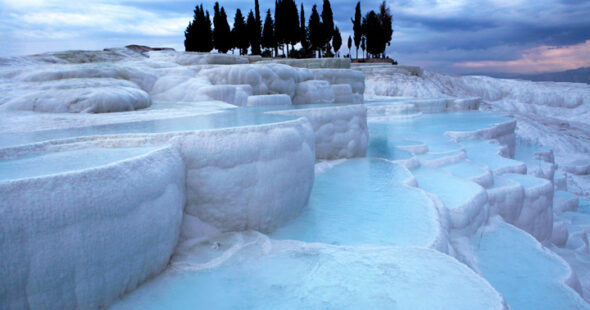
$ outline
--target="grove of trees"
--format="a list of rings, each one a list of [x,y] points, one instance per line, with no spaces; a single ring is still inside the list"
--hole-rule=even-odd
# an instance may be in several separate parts
[[[303,4],[298,8],[294,0],[275,0],[274,13],[267,9],[263,24],[260,13],[259,1],[255,0],[254,9],[244,15],[240,9],[236,10],[233,20],[233,28],[229,24],[225,9],[216,2],[213,8],[213,24],[208,11],[204,9],[202,4],[195,6],[193,19],[185,29],[185,51],[208,52],[214,49],[221,53],[237,50],[242,55],[252,54],[265,56],[302,58],[311,57],[328,57],[339,56],[343,41],[339,28],[335,25],[330,0],[323,0],[320,13],[317,5],[313,5],[308,21]],[[353,41],[357,59],[359,47],[368,57],[377,58],[386,57],[385,48],[390,45],[393,33],[391,13],[384,0],[376,12],[371,10],[363,17],[359,1],[356,5],[352,21],[353,35],[348,37],[347,45],[350,57]]]

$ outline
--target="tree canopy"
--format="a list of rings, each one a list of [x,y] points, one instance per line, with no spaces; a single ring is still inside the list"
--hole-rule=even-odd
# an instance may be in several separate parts
[[[251,48],[251,53],[254,55],[260,55],[261,52],[260,47],[260,43],[261,39],[260,34],[260,27],[259,27],[254,14],[252,10],[248,13],[247,24],[247,31],[249,44]]]
[[[354,19],[351,19],[353,26],[354,43],[356,48],[356,58],[358,58],[358,50],[360,46],[363,35],[364,36],[362,24],[362,17],[360,5],[360,1],[356,4],[355,10],[355,14]]]
[[[392,25],[392,17],[389,9],[384,1],[380,4],[379,14],[372,10],[367,14],[363,20],[363,24],[362,25],[364,37],[366,40],[366,49],[367,53],[374,57],[384,57],[386,46],[390,44],[393,32]]]
[[[271,14],[271,10],[269,9],[268,8],[264,24],[261,43],[263,48],[272,49],[276,49],[277,45],[275,35],[275,29],[273,20]]]
[[[334,29],[333,14],[329,0],[323,0],[322,13],[321,12],[322,22],[322,33],[323,47],[326,52],[330,52],[328,46],[334,34]]]
[[[228,51],[232,48],[231,33],[229,25],[227,21],[227,17],[225,11],[223,7],[219,8],[219,4],[217,1],[214,6],[214,14],[213,23],[214,27],[213,34],[213,41],[215,49],[222,53],[226,53]]]
[[[272,56],[273,48],[275,57],[279,57],[278,50],[283,50],[283,57],[311,57],[315,54],[319,57],[325,57],[340,56],[339,52],[343,43],[339,27],[335,24],[330,0],[322,0],[322,9],[320,13],[317,5],[313,5],[312,10],[306,25],[306,16],[303,3],[298,7],[294,0],[275,0],[274,13],[271,9],[267,10],[263,26],[261,18],[259,0],[254,0],[254,7],[245,17],[240,9],[236,10],[233,23],[233,28],[230,29],[225,9],[216,1],[214,5],[213,28],[208,11],[203,8],[203,4],[197,5],[194,10],[194,16],[185,30],[185,47],[186,51],[209,52],[214,48],[222,54],[237,48],[242,56],[249,52],[254,55]],[[355,7],[354,18],[351,18],[353,34],[348,36],[348,55],[351,56],[351,50],[354,42],[357,59],[359,47],[371,57],[386,57],[385,48],[390,45],[393,33],[392,24],[393,20],[391,12],[386,2],[382,1],[377,10],[371,10],[363,17],[359,0]],[[263,54],[261,48],[265,49]]]
[[[317,7],[315,4],[312,8],[312,12],[308,23],[310,44],[312,51],[316,51],[320,50],[323,46],[324,40],[323,42],[324,37],[322,33],[323,27],[319,14],[317,11]]]
[[[195,7],[193,20],[190,22],[185,31],[185,39],[184,43],[186,51],[209,52],[213,49],[211,22],[209,12],[204,10],[202,4]]]
[[[338,52],[342,44],[342,39],[341,34],[338,28],[339,27],[335,27],[332,41],[332,45],[335,53],[339,53]]]
[[[233,41],[235,45],[234,47],[239,49],[241,55],[245,55],[248,53],[249,43],[246,23],[240,9],[237,9],[234,19],[234,28],[232,29],[232,33]]]

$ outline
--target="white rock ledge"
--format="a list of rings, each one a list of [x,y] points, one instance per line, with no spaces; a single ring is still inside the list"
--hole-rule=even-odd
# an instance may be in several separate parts
[[[73,144],[80,148],[93,146],[114,147],[163,146],[172,144],[178,148],[186,165],[186,204],[185,213],[199,217],[202,221],[223,231],[256,230],[266,232],[271,231],[282,223],[296,216],[305,205],[313,186],[315,155],[314,131],[306,117],[271,123],[230,128],[177,132],[126,134],[82,137],[50,141],[0,150],[0,158],[6,158],[7,154],[22,156],[28,153],[43,153],[49,150],[56,151]]]
[[[361,105],[351,105],[339,106],[337,105],[332,107],[313,108],[267,112],[268,113],[301,117],[307,118],[312,125],[315,133],[315,153],[316,159],[335,159],[344,158],[361,157],[365,155],[367,147],[369,134],[367,125],[366,108]]]
[[[0,258],[0,309],[72,309],[81,308],[90,309],[104,307],[124,293],[133,289],[148,278],[157,274],[167,265],[178,241],[184,203],[184,186],[185,170],[181,157],[175,149],[168,147],[139,156],[92,168],[46,176],[0,181]]]

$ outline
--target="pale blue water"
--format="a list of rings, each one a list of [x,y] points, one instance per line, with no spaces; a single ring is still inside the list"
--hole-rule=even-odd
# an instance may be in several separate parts
[[[445,165],[440,167],[444,170],[451,172],[452,174],[461,178],[468,179],[474,177],[480,176],[485,174],[487,170],[485,165],[471,161],[467,160],[463,160],[458,162]]]
[[[436,211],[431,201],[422,190],[403,185],[413,177],[405,168],[377,158],[392,160],[407,159],[414,155],[395,146],[427,144],[431,151],[420,158],[431,159],[456,153],[466,147],[468,157],[495,168],[518,163],[495,154],[497,146],[471,141],[457,144],[444,135],[444,131],[472,131],[508,120],[499,114],[476,112],[425,115],[421,118],[370,124],[370,138],[367,158],[351,159],[316,176],[309,204],[300,215],[270,235],[272,239],[293,240],[350,246],[429,246],[438,234],[439,225]],[[334,250],[285,251],[275,255],[261,255],[259,250],[244,250],[219,267],[197,271],[186,269],[167,273],[144,285],[112,308],[117,309],[251,309],[348,308],[354,309],[395,308],[396,302],[416,291],[391,290],[389,284],[400,279],[397,268],[382,257],[361,254],[361,250],[350,248],[346,254],[334,254]],[[513,309],[587,309],[587,305],[573,292],[557,282],[565,270],[558,260],[540,249],[533,237],[503,222],[495,229],[472,239],[481,272],[505,298]],[[294,118],[261,113],[285,108],[255,108],[209,115],[62,130],[57,130],[18,135],[0,135],[0,147],[54,139],[94,135],[188,131],[252,125],[284,121]],[[151,148],[97,148],[48,154],[15,160],[0,161],[0,181],[47,175],[95,167],[147,153]],[[439,196],[447,208],[456,208],[481,190],[480,186],[462,179],[483,172],[484,165],[462,161],[439,169],[421,168],[414,171],[420,187]],[[542,180],[525,176],[508,176],[527,186],[537,186]],[[530,149],[517,149],[517,156],[529,156]],[[502,186],[513,181],[500,181],[494,186]],[[323,108],[323,106],[295,108]],[[415,301],[421,296],[411,296]]]
[[[278,239],[291,239],[309,242],[318,242],[340,245],[415,245],[426,246],[432,242],[438,232],[437,216],[433,204],[420,189],[403,186],[403,182],[411,178],[406,169],[401,166],[382,160],[363,158],[350,160],[316,176],[313,190],[308,205],[298,217],[272,233],[270,237]]]
[[[417,180],[420,187],[429,192],[437,195],[448,209],[453,209],[464,205],[480,192],[482,191],[482,187],[472,182],[453,176],[445,170],[426,167],[421,167],[421,168],[414,170],[413,173]]]
[[[272,114],[260,113],[246,109],[232,109],[221,112],[210,114],[176,118],[162,119],[124,123],[65,129],[39,131],[27,133],[7,134],[0,134],[0,148],[44,141],[70,138],[86,136],[152,133],[178,132],[204,130],[247,126],[281,122],[296,118],[292,117]]]
[[[366,156],[374,158],[382,158],[392,160],[406,160],[412,158],[413,154],[405,150],[400,149],[396,147],[396,141],[391,141],[385,138],[379,137],[371,137],[368,146]]]
[[[492,144],[482,140],[471,140],[467,141],[462,141],[461,144],[465,149],[467,157],[477,162],[484,163],[491,169],[494,170],[507,167],[515,167],[523,164],[521,163],[523,162],[501,156],[499,152],[501,146],[496,144]]]
[[[539,160],[535,158],[535,153],[540,152],[545,152],[550,150],[551,148],[538,145],[518,139],[516,141],[515,148],[514,159],[524,162],[529,163],[535,163],[539,161]]]
[[[416,98],[412,97],[392,97],[390,98],[385,98],[369,99],[365,99],[364,102],[365,104],[384,103],[393,103],[404,102],[408,102]]]
[[[509,224],[498,221],[492,230],[472,238],[472,242],[477,259],[479,268],[487,280],[503,295],[507,302],[514,310],[545,309],[549,310],[560,309],[590,309],[590,306],[571,289],[561,282],[568,274],[568,269],[556,255],[545,249],[530,235]]]
[[[44,176],[96,167],[118,161],[148,153],[155,148],[148,147],[141,147],[137,148],[91,148],[69,151],[50,153],[40,155],[8,160],[0,160],[0,181]]]
[[[258,244],[245,240],[248,244],[219,266],[211,269],[191,270],[194,258],[189,259],[175,271],[169,272],[150,281],[115,304],[111,309],[336,309],[444,309],[469,310],[482,308],[491,303],[500,304],[490,289],[482,289],[483,283],[476,278],[475,274],[450,257],[436,251],[416,248],[367,248],[331,247],[320,244],[311,245],[289,242]],[[210,243],[194,249],[195,253],[206,252],[205,256],[216,254],[218,258],[223,252],[211,249]]]
[[[521,184],[526,188],[541,186],[545,185],[550,182],[548,180],[527,175],[517,174],[504,174],[503,176],[507,178],[509,178]]]
[[[511,179],[501,176],[494,176],[494,183],[491,187],[490,189],[500,188],[505,187],[510,187],[519,186],[520,183],[517,182]]]
[[[364,264],[362,257],[354,259],[355,253],[350,254],[353,261],[336,253],[325,254],[318,251],[294,251],[276,255],[261,255],[257,249],[246,249],[215,269],[164,275],[148,283],[115,305],[110,309],[282,309],[361,309],[367,307],[373,309],[383,309],[395,303],[385,280],[391,278],[382,273],[389,268],[376,265]]]
[[[437,153],[461,150],[463,146],[451,141],[450,137],[443,134],[448,131],[473,131],[484,128],[490,128],[493,124],[502,123],[511,120],[498,113],[482,112],[472,112],[447,113],[435,114],[426,114],[419,118],[411,119],[394,120],[388,122],[370,123],[369,126],[371,138],[377,137],[389,140],[413,140],[422,142],[428,145],[430,152]]]

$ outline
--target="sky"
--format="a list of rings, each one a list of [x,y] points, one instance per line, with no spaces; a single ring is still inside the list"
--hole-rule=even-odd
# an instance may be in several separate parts
[[[393,39],[386,53],[401,64],[421,66],[428,69],[452,74],[486,73],[522,73],[527,74],[558,71],[590,66],[590,0],[414,0],[394,0],[387,2],[393,15]],[[76,49],[93,50],[135,44],[172,47],[183,51],[183,31],[191,19],[196,1],[129,0],[125,1],[105,0],[0,0],[0,57],[25,55],[44,52]],[[348,53],[346,42],[352,30],[350,19],[354,13],[355,0],[331,0],[335,23],[342,32],[344,53]],[[254,1],[224,0],[219,3],[227,9],[230,24],[238,7],[246,13],[254,6]],[[380,0],[361,0],[363,14],[371,10],[377,10]],[[303,0],[307,20],[315,3],[321,11],[322,1]],[[260,0],[262,15],[275,1]],[[203,6],[211,11],[215,1],[203,1]]]

